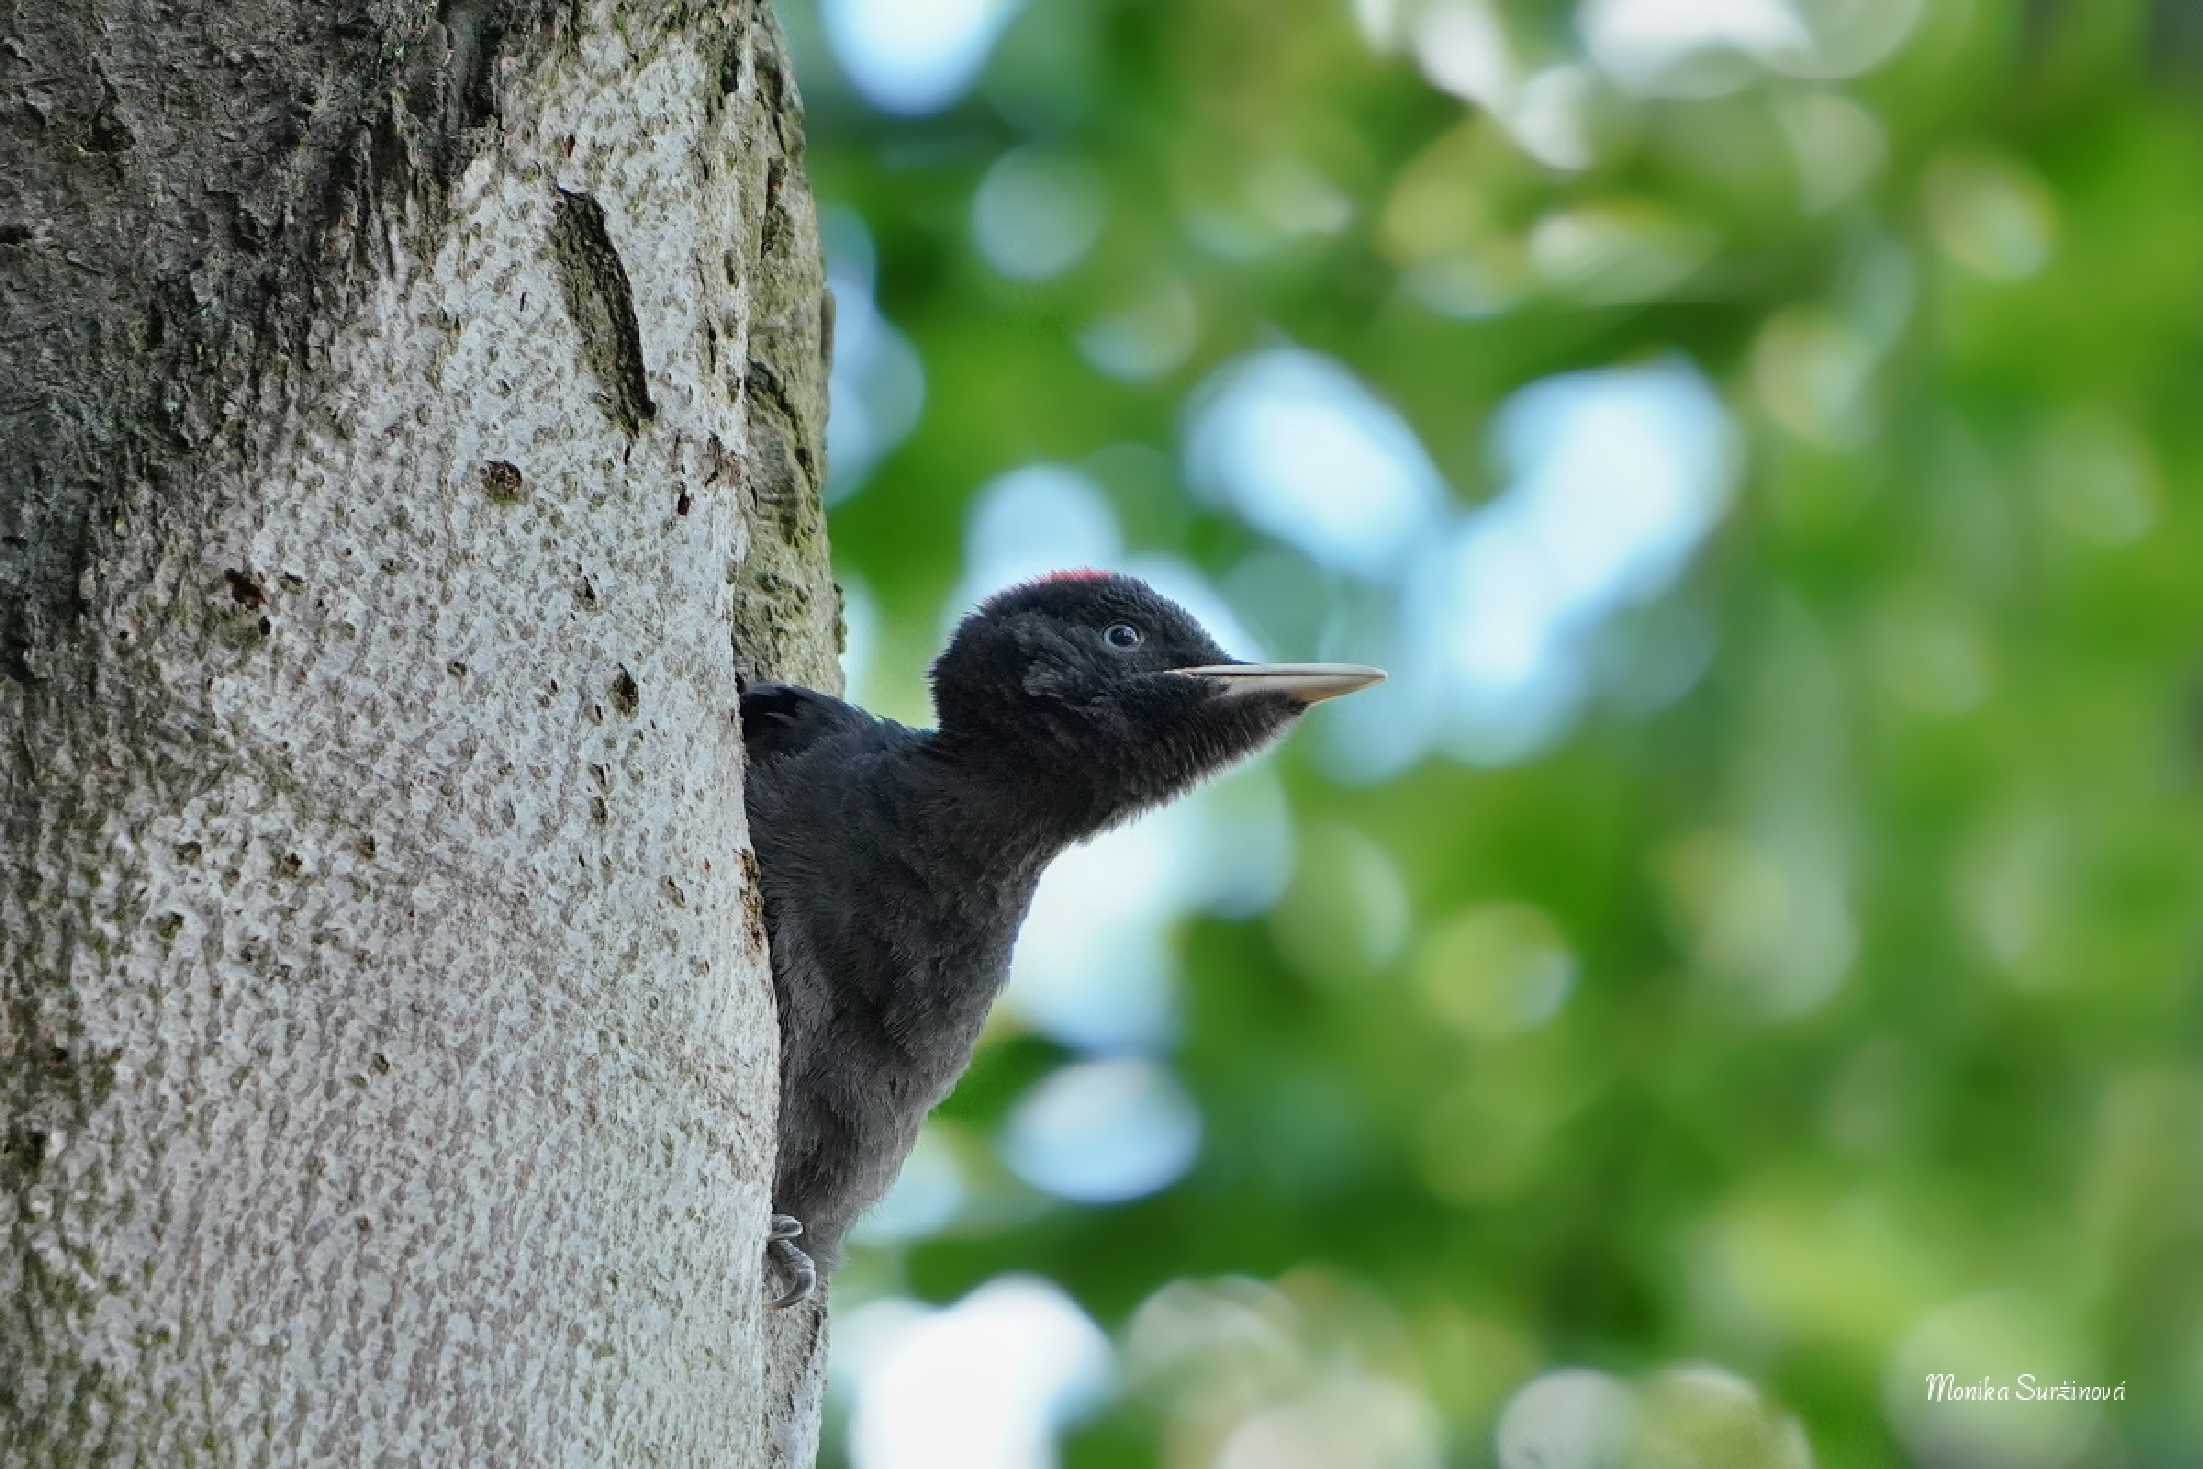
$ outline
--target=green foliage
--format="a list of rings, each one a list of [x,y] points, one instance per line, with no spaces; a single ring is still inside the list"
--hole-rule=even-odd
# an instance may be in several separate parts
[[[961,573],[966,510],[991,476],[1041,460],[1081,465],[1104,487],[1132,549],[1180,554],[1217,580],[1280,656],[1357,656],[1348,634],[1398,591],[1330,569],[1186,486],[1180,454],[1189,400],[1224,363],[1283,341],[1327,354],[1398,409],[1465,512],[1504,490],[1489,426],[1511,394],[1551,374],[1683,357],[1716,386],[1742,447],[1734,500],[1677,583],[1599,624],[1594,662],[1618,670],[1556,738],[1503,765],[1429,755],[1373,787],[1331,779],[1313,726],[1277,756],[1297,835],[1294,877],[1265,914],[1188,916],[1173,929],[1181,1025],[1168,1059],[1202,1114],[1200,1159],[1167,1190],[1124,1205],[1056,1203],[1015,1180],[984,1144],[1061,1047],[1008,1023],[941,1115],[971,1189],[959,1218],[921,1242],[861,1252],[836,1297],[899,1289],[943,1304],[1007,1270],[1059,1281],[1118,1344],[1120,1380],[1064,1447],[1070,1465],[1325,1464],[1499,1463],[1500,1416],[1525,1382],[1566,1366],[1614,1373],[1635,1427],[1562,1463],[1790,1464],[1789,1414],[1820,1465],[2007,1464],[2187,1462],[2203,1444],[2203,503],[2203,45],[2180,0],[1814,5],[1827,58],[1846,42],[1841,16],[1917,16],[1885,59],[1825,72],[1733,57],[1704,85],[1629,86],[1587,61],[1570,5],[1501,6],[1511,80],[1468,101],[1418,69],[1419,6],[1330,0],[1034,0],[1009,25],[971,96],[916,120],[868,110],[798,6],[814,183],[824,207],[861,216],[876,249],[878,306],[918,349],[927,393],[916,427],[833,508],[835,560],[879,608],[868,695],[907,716]],[[974,244],[974,193],[1020,147],[1099,199],[1093,244],[1043,279],[1010,280]],[[2127,1400],[2103,1405],[1926,1405],[1923,1374],[2124,1381]],[[1582,154],[1562,159],[1503,90],[1556,67]],[[1129,311],[1157,356],[1141,376],[1100,371],[1081,334]],[[1697,636],[1710,651],[1672,697],[1631,699],[1628,679]],[[1234,574],[1251,559],[1289,571],[1290,597]]]

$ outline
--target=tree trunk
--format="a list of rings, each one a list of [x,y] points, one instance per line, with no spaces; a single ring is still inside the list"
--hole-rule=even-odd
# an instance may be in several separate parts
[[[832,688],[837,618],[818,499],[827,321],[794,88],[767,8],[570,0],[245,0],[179,8],[133,0],[26,0],[0,20],[0,1110],[0,1464],[784,1465],[810,1462],[823,1331],[815,1311],[762,1311],[778,1053],[756,886],[742,819],[736,664]]]

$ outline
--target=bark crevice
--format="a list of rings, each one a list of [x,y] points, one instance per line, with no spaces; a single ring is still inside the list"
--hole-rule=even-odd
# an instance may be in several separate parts
[[[589,195],[561,190],[552,216],[550,238],[567,304],[582,339],[583,357],[598,380],[607,414],[631,437],[656,413],[649,391],[631,283],[609,232],[602,207]]]

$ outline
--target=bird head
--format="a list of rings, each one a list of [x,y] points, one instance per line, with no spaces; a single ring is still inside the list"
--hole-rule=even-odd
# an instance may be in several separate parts
[[[931,674],[941,732],[954,745],[1053,783],[1101,825],[1170,798],[1271,741],[1314,703],[1382,681],[1383,671],[1357,664],[1250,664],[1231,659],[1189,613],[1135,578],[1097,571],[1060,572],[1003,590],[964,619]]]

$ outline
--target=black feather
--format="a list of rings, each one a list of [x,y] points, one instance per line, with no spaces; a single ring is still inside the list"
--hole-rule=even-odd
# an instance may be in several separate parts
[[[797,686],[774,683],[760,683],[747,686],[740,696],[740,714],[746,760],[752,769],[789,755],[798,754],[818,741],[840,732],[878,724],[873,716],[833,696]]]

